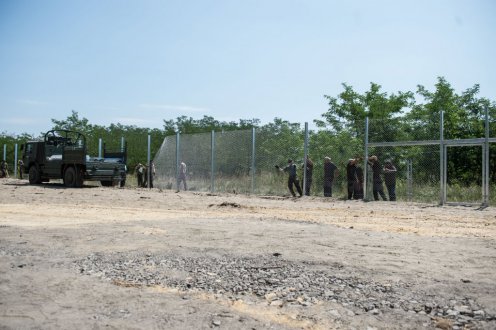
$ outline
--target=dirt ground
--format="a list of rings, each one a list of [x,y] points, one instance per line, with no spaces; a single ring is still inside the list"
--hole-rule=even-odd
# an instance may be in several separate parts
[[[155,189],[86,187],[79,189],[67,189],[55,183],[30,186],[25,180],[1,179],[0,184],[0,329],[102,329],[363,329],[471,328],[496,329],[496,209],[464,206],[437,206],[418,204],[352,201],[314,197],[297,198],[198,193]]]

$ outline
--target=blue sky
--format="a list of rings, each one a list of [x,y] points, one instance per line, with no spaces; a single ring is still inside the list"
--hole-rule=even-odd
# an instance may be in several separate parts
[[[496,0],[340,1],[244,0],[178,1],[126,0],[0,0],[0,132],[38,134],[52,127],[51,119],[65,119],[74,110],[94,124],[107,125],[114,123],[162,129],[164,119],[174,119],[183,115],[197,119],[207,115],[222,121],[258,118],[265,124],[277,117],[294,122],[312,122],[328,110],[324,95],[337,96],[342,90],[342,83],[351,84],[359,93],[368,90],[371,81],[380,84],[384,92],[415,91],[418,83],[433,91],[437,76],[444,76],[459,93],[477,83],[481,85],[480,96],[496,100],[495,40],[496,24]]]

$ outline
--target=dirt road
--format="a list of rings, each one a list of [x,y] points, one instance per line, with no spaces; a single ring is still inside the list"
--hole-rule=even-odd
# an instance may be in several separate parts
[[[147,329],[334,329],[368,329],[469,328],[496,329],[496,212],[495,208],[447,207],[398,203],[350,201],[312,197],[294,198],[229,195],[139,189],[90,187],[67,189],[58,184],[28,185],[26,181],[2,178],[0,187],[0,328]]]

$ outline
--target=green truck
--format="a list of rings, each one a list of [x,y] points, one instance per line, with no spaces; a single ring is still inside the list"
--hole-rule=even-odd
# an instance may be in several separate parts
[[[29,184],[37,184],[50,181],[52,179],[62,179],[65,187],[82,187],[84,181],[100,181],[102,186],[124,186],[127,172],[126,161],[127,154],[126,149],[115,152],[109,152],[104,148],[103,158],[91,157],[87,154],[86,137],[81,133],[76,131],[66,130],[51,130],[46,133],[42,141],[29,141],[22,146],[23,172],[29,175]]]

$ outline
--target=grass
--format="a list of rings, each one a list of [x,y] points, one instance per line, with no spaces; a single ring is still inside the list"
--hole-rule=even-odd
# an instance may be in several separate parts
[[[439,182],[415,182],[409,187],[407,180],[398,180],[396,186],[397,201],[410,202],[416,202],[434,204],[438,204],[440,200],[440,186]],[[274,172],[266,172],[256,176],[253,194],[258,195],[290,196],[287,186],[287,175],[282,173]],[[252,177],[248,175],[244,176],[226,176],[218,175],[215,177],[214,188],[216,193],[235,193],[248,195],[252,194]],[[482,187],[478,185],[463,186],[454,184],[447,187],[447,192],[448,202],[473,203],[482,203]],[[211,178],[203,177],[201,178],[189,178],[188,182],[188,190],[210,192],[211,190]],[[341,198],[345,199],[347,195],[347,184],[341,178],[335,182],[333,189],[333,194],[334,198]],[[154,181],[155,186],[164,189],[176,189],[175,179],[170,177],[157,177]],[[311,196],[323,196],[323,188],[321,182],[312,182]],[[496,204],[496,189],[491,187],[490,195],[491,197],[490,204]],[[127,186],[136,186],[136,177],[132,178],[128,176]],[[372,185],[368,184],[368,192],[368,196],[370,200],[372,196]],[[384,193],[388,195],[386,188],[384,184]]]

